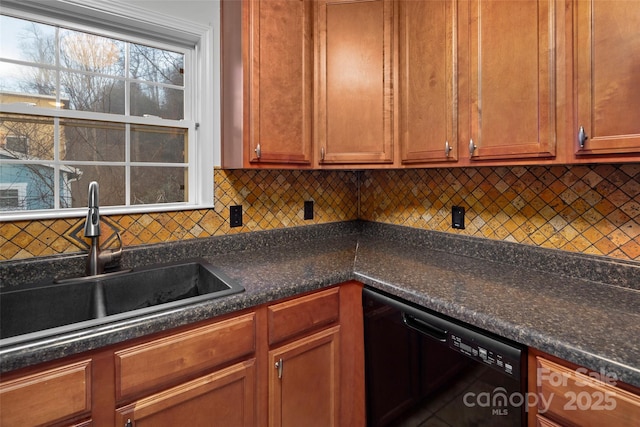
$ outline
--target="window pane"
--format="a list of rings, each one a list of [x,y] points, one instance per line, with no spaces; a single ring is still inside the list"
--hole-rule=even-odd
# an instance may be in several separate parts
[[[53,160],[54,156],[54,119],[15,115],[3,114],[0,117],[0,151],[3,159],[38,160]],[[2,172],[3,182],[7,174],[3,166]]]
[[[61,199],[65,199],[65,204],[61,203],[61,206],[78,208],[87,206],[88,186],[91,181],[97,181],[99,185],[99,202],[101,207],[110,206],[121,206],[125,205],[125,168],[117,166],[105,166],[84,165],[76,167],[81,171],[81,175],[80,179],[68,182],[66,193],[61,195]]]
[[[187,162],[187,129],[161,127],[143,126],[132,126],[131,133],[131,161],[138,162],[182,163]]]
[[[52,65],[55,63],[55,27],[48,25],[38,23],[2,15],[0,18],[0,57],[8,59],[19,60]],[[3,79],[5,75],[0,75]]]
[[[126,128],[124,124],[81,120],[70,120],[61,119],[60,154],[61,159],[65,160],[88,161],[117,161],[121,162],[125,160],[125,134]]]
[[[187,168],[153,167],[131,167],[131,205],[181,202],[186,202],[186,192]]]
[[[60,29],[60,62],[62,67],[70,69],[115,76],[124,76],[124,62],[125,43],[121,41],[96,35],[63,29]]]
[[[33,104],[38,107],[51,108],[57,108],[55,92],[56,73],[55,71],[34,66],[28,66],[4,63],[0,63],[0,89],[4,92],[10,92],[0,94],[1,102],[7,104],[20,102]]]
[[[0,207],[0,211],[53,209],[54,205],[54,170],[51,166],[45,165],[10,163],[4,163],[0,168],[0,187],[3,191],[3,196],[5,199]],[[4,158],[4,154],[0,154],[0,160]],[[11,198],[16,195],[18,198]]]
[[[184,118],[184,91],[179,89],[175,89],[154,85],[139,83],[131,83],[131,115],[138,116],[150,115],[168,119],[178,120]]]
[[[130,51],[130,74],[133,79],[151,82],[170,84],[180,86],[184,86],[184,55],[177,53],[136,44],[131,44]]]
[[[69,100],[69,109],[76,110],[120,114],[124,114],[125,110],[125,96],[124,81],[120,79],[86,74],[82,73],[62,72],[60,76],[60,81],[62,97]]]

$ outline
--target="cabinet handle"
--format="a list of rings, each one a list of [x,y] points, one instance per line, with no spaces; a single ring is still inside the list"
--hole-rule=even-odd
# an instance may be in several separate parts
[[[282,378],[283,368],[283,359],[281,358],[275,363],[275,367],[278,371],[278,379],[280,379]]]
[[[471,159],[473,156],[474,152],[477,147],[473,141],[474,140],[470,139],[469,147],[470,157]]]
[[[321,147],[321,160],[324,161],[325,157],[325,151],[324,147]]]
[[[452,148],[447,140],[445,143],[445,157],[447,157],[448,158],[450,153],[452,149]]]
[[[585,143],[588,138],[588,134],[587,136],[586,134],[583,126],[580,126],[578,136],[578,140],[579,146],[582,150],[585,146]]]
[[[125,427],[133,427],[133,425],[132,421],[129,419],[128,418],[124,426]]]
[[[254,151],[255,151],[256,155],[256,156],[259,160],[261,156],[261,148],[260,144],[258,144]]]

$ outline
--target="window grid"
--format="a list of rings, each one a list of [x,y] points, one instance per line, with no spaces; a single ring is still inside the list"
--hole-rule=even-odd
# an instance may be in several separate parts
[[[2,104],[1,112],[52,118],[54,122],[53,161],[7,159],[6,163],[27,164],[37,165],[47,163],[53,166],[54,198],[54,211],[61,210],[62,188],[67,183],[61,183],[61,168],[87,165],[96,166],[124,166],[125,174],[125,197],[124,206],[132,206],[132,191],[131,187],[132,167],[154,167],[187,168],[187,173],[184,188],[184,202],[161,203],[162,207],[192,204],[196,198],[194,184],[198,176],[195,145],[193,141],[197,124],[191,118],[193,102],[191,92],[194,81],[190,68],[194,63],[191,51],[173,46],[168,49],[160,44],[152,44],[146,41],[133,40],[125,41],[124,76],[114,76],[70,69],[62,66],[61,59],[60,27],[55,24],[50,24],[55,26],[55,64],[53,65],[3,58],[0,62],[31,66],[55,71],[56,103],[63,102],[61,86],[61,73],[69,71],[85,75],[106,76],[111,79],[122,80],[124,84],[124,115],[116,115],[108,113],[78,110],[54,109],[33,106]],[[123,162],[112,161],[104,162],[99,161],[91,162],[76,160],[61,159],[61,118],[122,123],[125,127],[124,138],[124,152],[125,158]],[[176,163],[150,162],[131,162],[131,128],[132,124],[186,129],[185,141],[186,149],[184,154],[187,158],[185,162]],[[183,86],[132,78],[130,69],[131,49],[132,43],[140,43],[160,49],[166,49],[173,52],[178,52],[184,55],[183,72]],[[131,115],[131,85],[135,82],[160,87],[182,90],[184,119],[177,120],[163,119],[155,116],[141,117]],[[154,210],[153,203],[144,205]],[[100,34],[104,37],[111,37],[107,34]]]

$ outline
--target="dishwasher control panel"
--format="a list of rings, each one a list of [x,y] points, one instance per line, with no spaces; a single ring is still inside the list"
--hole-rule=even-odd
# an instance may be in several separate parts
[[[449,333],[447,341],[450,348],[471,358],[495,369],[503,373],[516,378],[520,376],[520,367],[519,354],[509,354],[513,351],[502,351],[501,346],[485,340],[487,342],[479,342],[471,338],[464,337],[453,333]],[[492,341],[489,337],[483,337]]]

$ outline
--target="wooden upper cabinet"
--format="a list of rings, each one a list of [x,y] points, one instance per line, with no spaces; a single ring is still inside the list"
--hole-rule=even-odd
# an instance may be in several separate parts
[[[460,40],[462,49],[467,56],[469,71],[468,78],[469,138],[460,144],[468,146],[461,155],[471,156],[472,161],[490,159],[547,158],[554,156],[556,151],[555,45],[555,10],[556,2],[551,0],[516,0],[494,1],[470,0],[468,4],[468,18],[461,21],[461,28],[469,31],[468,38]]]
[[[457,131],[457,119],[456,36],[457,2],[453,0],[437,0],[429,1],[401,0],[396,3],[398,8],[399,95],[399,134],[402,164],[409,164],[427,162],[455,162],[459,155]]]
[[[393,162],[393,86],[392,81],[393,53],[392,45],[393,17],[393,2],[389,0],[318,0],[317,40],[319,57],[317,62],[318,72],[316,107],[316,138],[319,161],[322,165],[339,164],[381,164]]]
[[[581,1],[574,2],[574,65],[574,72],[576,92],[576,121],[574,131],[575,137],[573,147],[577,156],[584,156],[604,154],[636,154],[636,160],[640,149],[640,5],[637,1]],[[586,139],[581,145],[580,138],[580,128],[584,129]]]
[[[233,1],[229,0],[222,3],[223,45],[222,49],[223,167],[253,167],[268,166],[311,167],[312,155],[313,85],[314,61],[313,29],[314,25],[313,2],[309,0],[255,0]]]

